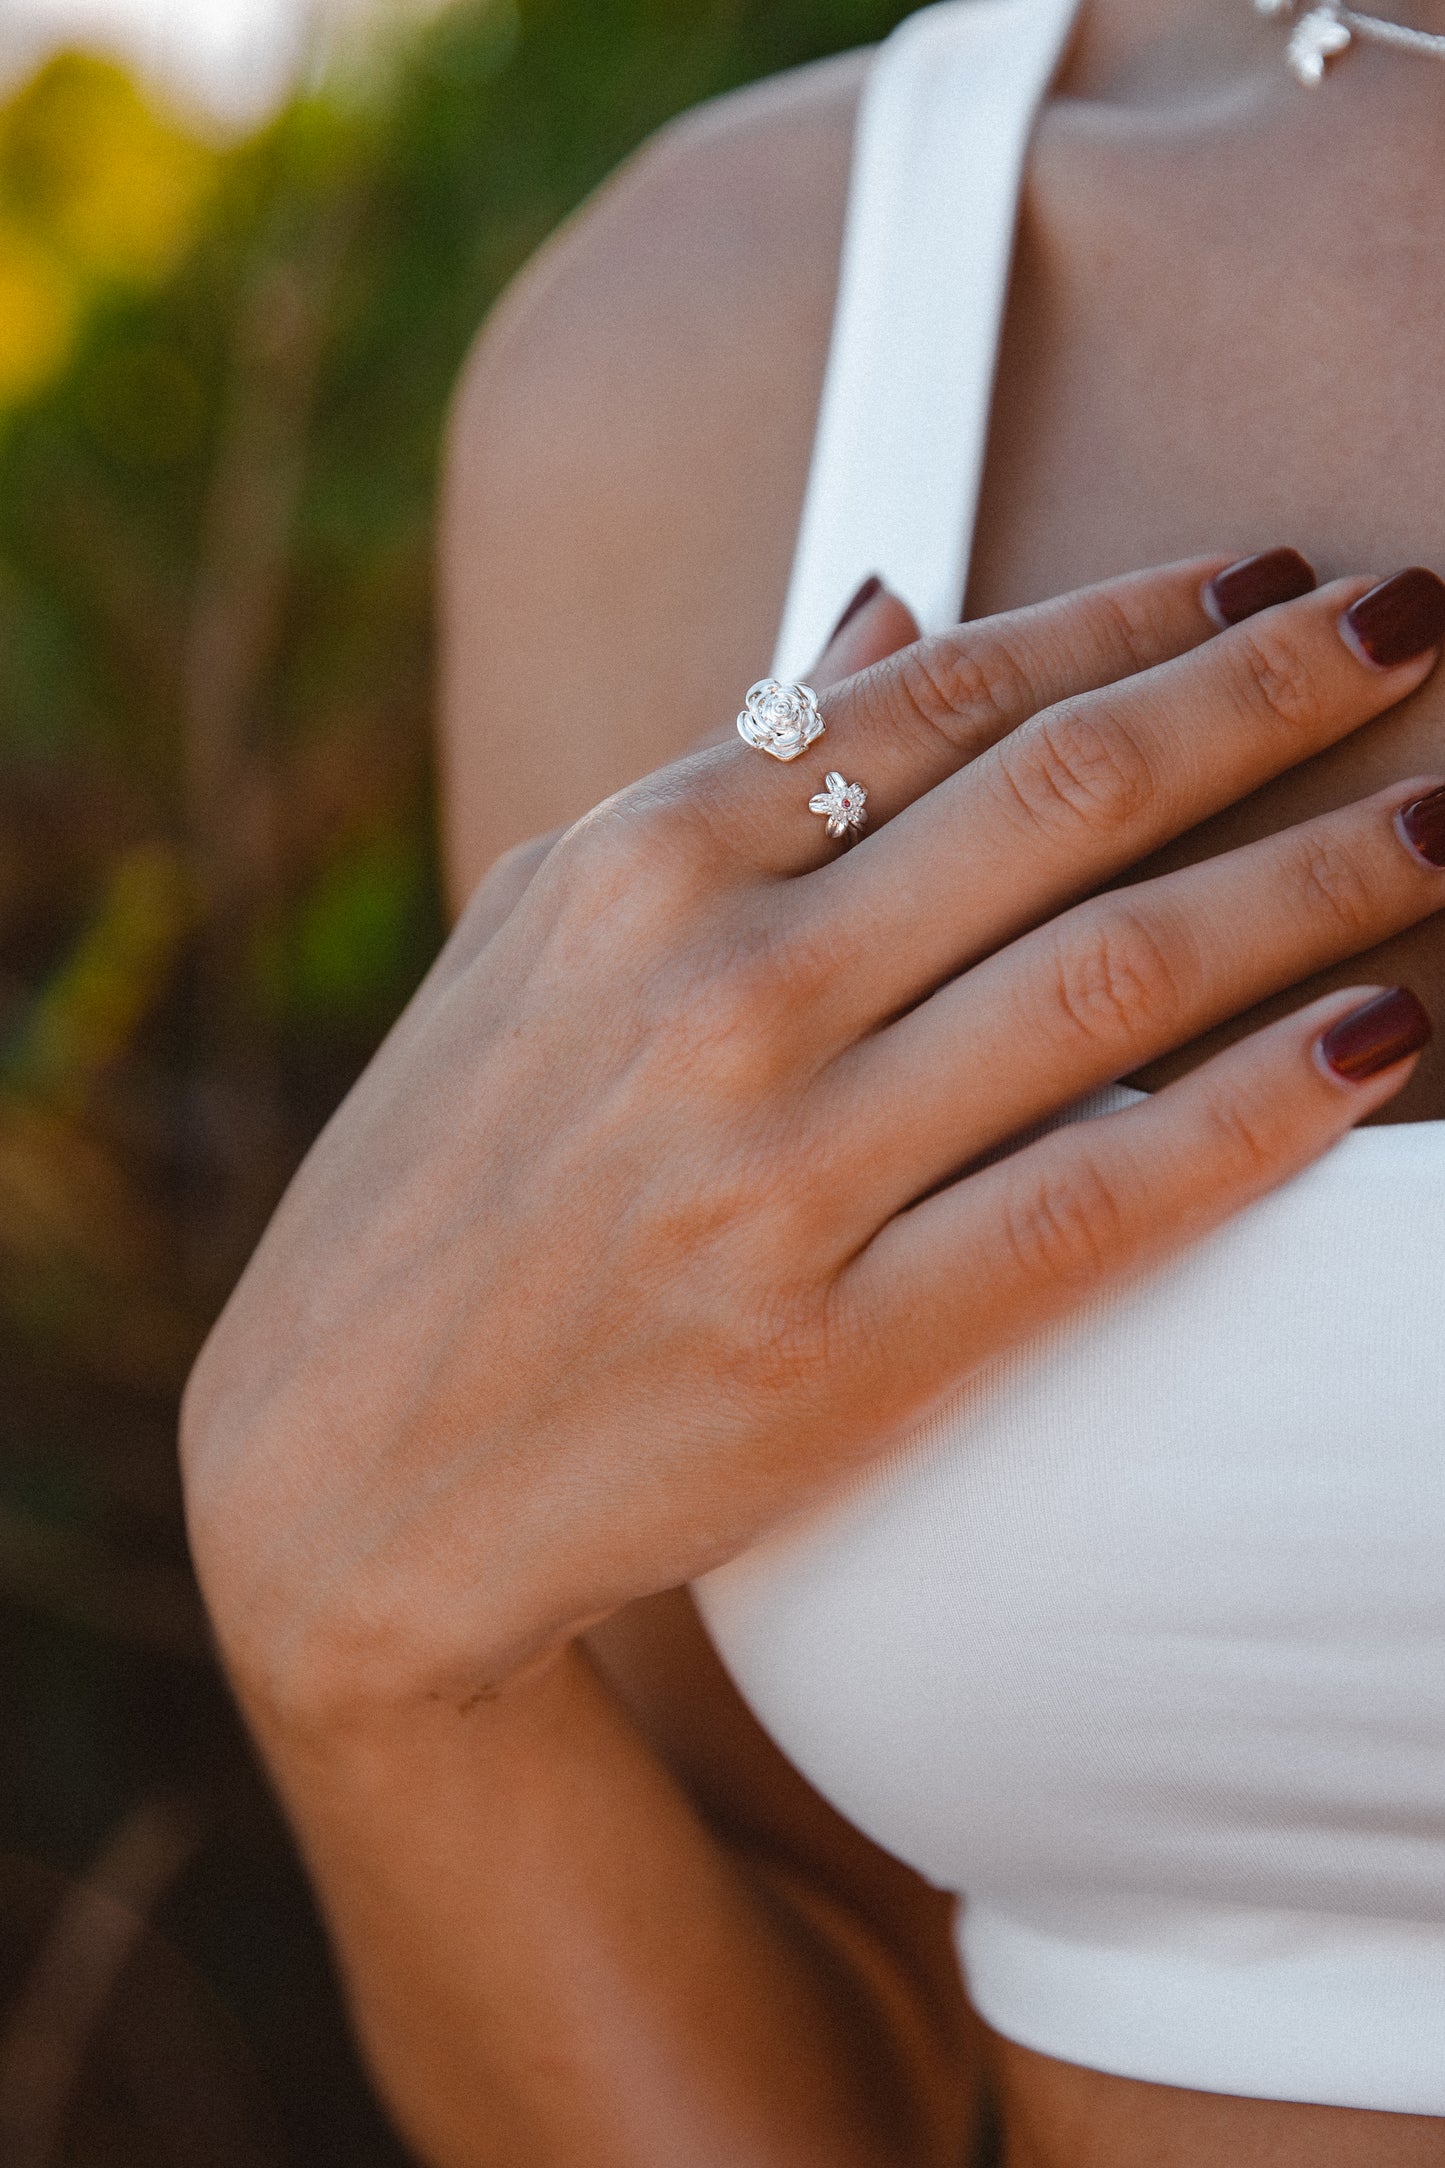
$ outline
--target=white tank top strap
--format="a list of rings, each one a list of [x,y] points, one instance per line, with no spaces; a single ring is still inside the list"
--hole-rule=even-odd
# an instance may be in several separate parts
[[[912,607],[925,631],[940,630],[960,616],[988,431],[999,333],[1012,255],[1021,170],[1037,108],[1057,67],[1079,0],[947,0],[909,17],[879,51],[861,101],[833,334],[798,544],[774,665],[777,676],[796,679],[812,664],[846,599],[870,573],[878,573]]]

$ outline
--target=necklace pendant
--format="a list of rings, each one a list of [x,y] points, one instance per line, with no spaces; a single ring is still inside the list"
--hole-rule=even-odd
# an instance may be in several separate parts
[[[1315,8],[1298,22],[1289,39],[1286,56],[1287,64],[1299,82],[1312,88],[1321,82],[1330,63],[1343,54],[1353,42],[1351,30],[1329,4]]]

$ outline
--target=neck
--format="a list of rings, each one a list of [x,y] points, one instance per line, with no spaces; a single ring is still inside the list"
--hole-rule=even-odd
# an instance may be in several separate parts
[[[1315,0],[1296,0],[1296,17],[1261,18],[1249,0],[1084,0],[1060,91],[1065,96],[1154,106],[1251,95],[1277,88],[1284,76],[1284,47],[1294,18],[1305,13]],[[1445,0],[1342,0],[1344,4],[1431,32],[1445,32]],[[1392,55],[1392,67],[1441,67],[1441,63]]]
[[[1281,40],[1278,26],[1261,21],[1248,0],[1083,0],[1062,90],[1065,95],[1124,102],[1166,102],[1217,95],[1260,75],[1278,59]]]

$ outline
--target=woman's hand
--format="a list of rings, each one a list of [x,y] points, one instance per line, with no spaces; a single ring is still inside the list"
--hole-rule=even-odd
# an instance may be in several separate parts
[[[1346,617],[1368,583],[1342,582],[1214,636],[1201,594],[1218,561],[1154,571],[909,646],[826,695],[827,738],[792,766],[733,743],[695,755],[605,803],[557,842],[504,916],[483,896],[299,1174],[199,1364],[187,1401],[184,1452],[195,1556],[242,1695],[299,1736],[378,1709],[488,1697],[627,1601],[710,1569],[860,1464],[892,1428],[1015,1339],[1285,1179],[1401,1086],[1425,1027],[1408,996],[1341,1030],[1370,992],[1337,995],[1239,1044],[1130,1112],[1069,1127],[955,1180],[1021,1129],[1294,981],[1385,938],[1445,904],[1445,876],[1409,845],[1397,816],[1435,785],[1419,781],[1200,866],[1104,895],[1100,890],[1167,840],[1395,704],[1428,675],[1443,624],[1422,608],[1416,658],[1380,668]],[[807,801],[831,769],[868,785],[872,829],[850,852],[830,843]]]

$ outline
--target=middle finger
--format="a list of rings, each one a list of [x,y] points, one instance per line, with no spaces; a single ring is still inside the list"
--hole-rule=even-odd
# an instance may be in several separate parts
[[[1343,580],[1228,631],[1190,654],[1048,708],[918,801],[861,848],[798,883],[794,891],[802,938],[826,936],[838,967],[830,976],[829,1021],[844,1042],[921,998],[942,981],[1123,872],[1166,842],[1373,719],[1414,691],[1433,668],[1445,624],[1445,587],[1430,574],[1413,573],[1418,638],[1410,628],[1384,664],[1370,659],[1356,629],[1392,583]]]

